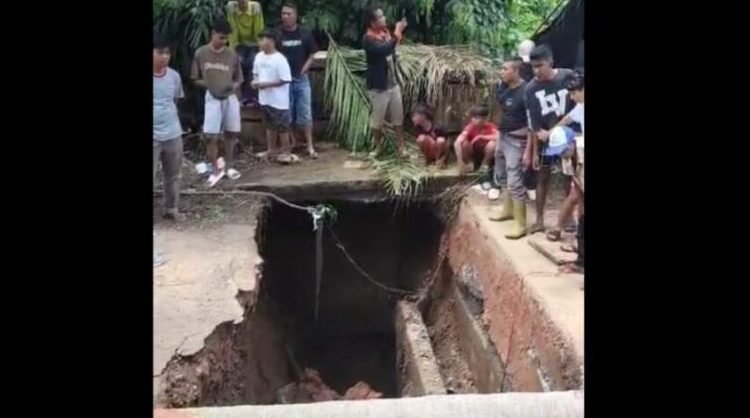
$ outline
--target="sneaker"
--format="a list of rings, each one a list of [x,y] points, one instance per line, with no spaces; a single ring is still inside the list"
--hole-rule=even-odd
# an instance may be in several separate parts
[[[236,180],[240,178],[241,177],[241,173],[235,169],[231,168],[227,170],[227,177],[232,180]]]
[[[470,188],[479,194],[483,195],[487,195],[488,192],[482,187],[483,186],[478,184],[473,186]]]
[[[218,173],[220,174],[211,174],[208,179],[207,184],[209,188],[214,187],[225,175],[226,174],[224,170],[223,170]]]
[[[490,201],[494,201],[499,199],[501,193],[500,189],[496,188],[491,188],[488,192],[488,198]]]

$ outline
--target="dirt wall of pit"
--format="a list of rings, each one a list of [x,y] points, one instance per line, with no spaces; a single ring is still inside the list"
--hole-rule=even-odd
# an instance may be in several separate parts
[[[563,333],[544,309],[538,298],[515,270],[507,254],[482,232],[474,214],[464,201],[456,219],[443,238],[449,243],[447,256],[448,264],[453,273],[453,280],[458,283],[468,284],[481,294],[483,302],[482,316],[488,335],[498,351],[514,391],[576,390],[582,388],[582,358],[576,353],[570,338]]]

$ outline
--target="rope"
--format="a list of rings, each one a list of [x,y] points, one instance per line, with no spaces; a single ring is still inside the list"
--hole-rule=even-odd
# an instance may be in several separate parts
[[[415,294],[415,291],[406,290],[388,286],[374,279],[363,269],[359,265],[349,254],[344,246],[330,226],[326,224],[333,238],[336,242],[336,245],[348,260],[362,276],[366,278],[369,282],[382,289],[390,293],[408,295]]]
[[[316,324],[319,316],[319,310],[320,292],[322,280],[323,260],[323,248],[322,244],[323,236],[323,227],[322,229],[323,219],[315,219],[316,223],[319,222],[318,226],[316,229],[316,283],[315,304],[314,317]]]

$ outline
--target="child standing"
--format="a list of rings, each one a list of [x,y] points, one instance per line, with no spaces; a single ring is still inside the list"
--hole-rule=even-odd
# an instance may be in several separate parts
[[[289,130],[291,120],[290,115],[290,101],[289,84],[292,80],[290,66],[284,55],[277,51],[277,42],[275,33],[270,31],[264,31],[261,35],[260,47],[261,51],[257,55],[254,62],[252,87],[259,90],[259,103],[263,112],[268,146],[267,155],[272,157],[275,152],[275,144],[278,136],[281,152],[276,160],[282,163],[296,162],[299,158],[292,154]]]
[[[576,138],[576,155],[577,165],[570,194],[564,204],[563,210],[567,210],[568,214],[563,214],[561,210],[559,225],[564,220],[563,216],[571,216],[574,208],[577,206],[579,215],[577,232],[576,236],[577,240],[577,247],[569,246],[563,246],[563,250],[573,252],[577,252],[577,258],[575,262],[569,265],[563,266],[564,270],[570,272],[583,272],[584,264],[584,245],[583,241],[584,229],[584,133],[584,78],[583,74],[577,73],[567,82],[567,87],[571,98],[577,105],[557,125],[568,125],[572,123],[578,123],[581,127],[582,134]]]

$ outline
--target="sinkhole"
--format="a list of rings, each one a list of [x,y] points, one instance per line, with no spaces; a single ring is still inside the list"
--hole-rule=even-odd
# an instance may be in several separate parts
[[[263,262],[258,295],[237,295],[247,312],[240,324],[223,323],[206,339],[204,348],[194,356],[172,358],[163,375],[156,404],[165,407],[221,406],[247,404],[307,403],[326,400],[388,398],[436,393],[471,393],[510,390],[501,380],[502,363],[478,322],[481,304],[453,283],[454,274],[443,260],[446,245],[444,216],[433,201],[424,200],[398,205],[389,201],[372,202],[337,200],[325,202],[338,212],[335,221],[323,228],[322,244],[318,247],[310,214],[269,200],[259,220],[256,237]],[[317,286],[316,263],[319,253],[323,264],[319,290]],[[317,204],[312,202],[294,202],[300,205]]]

